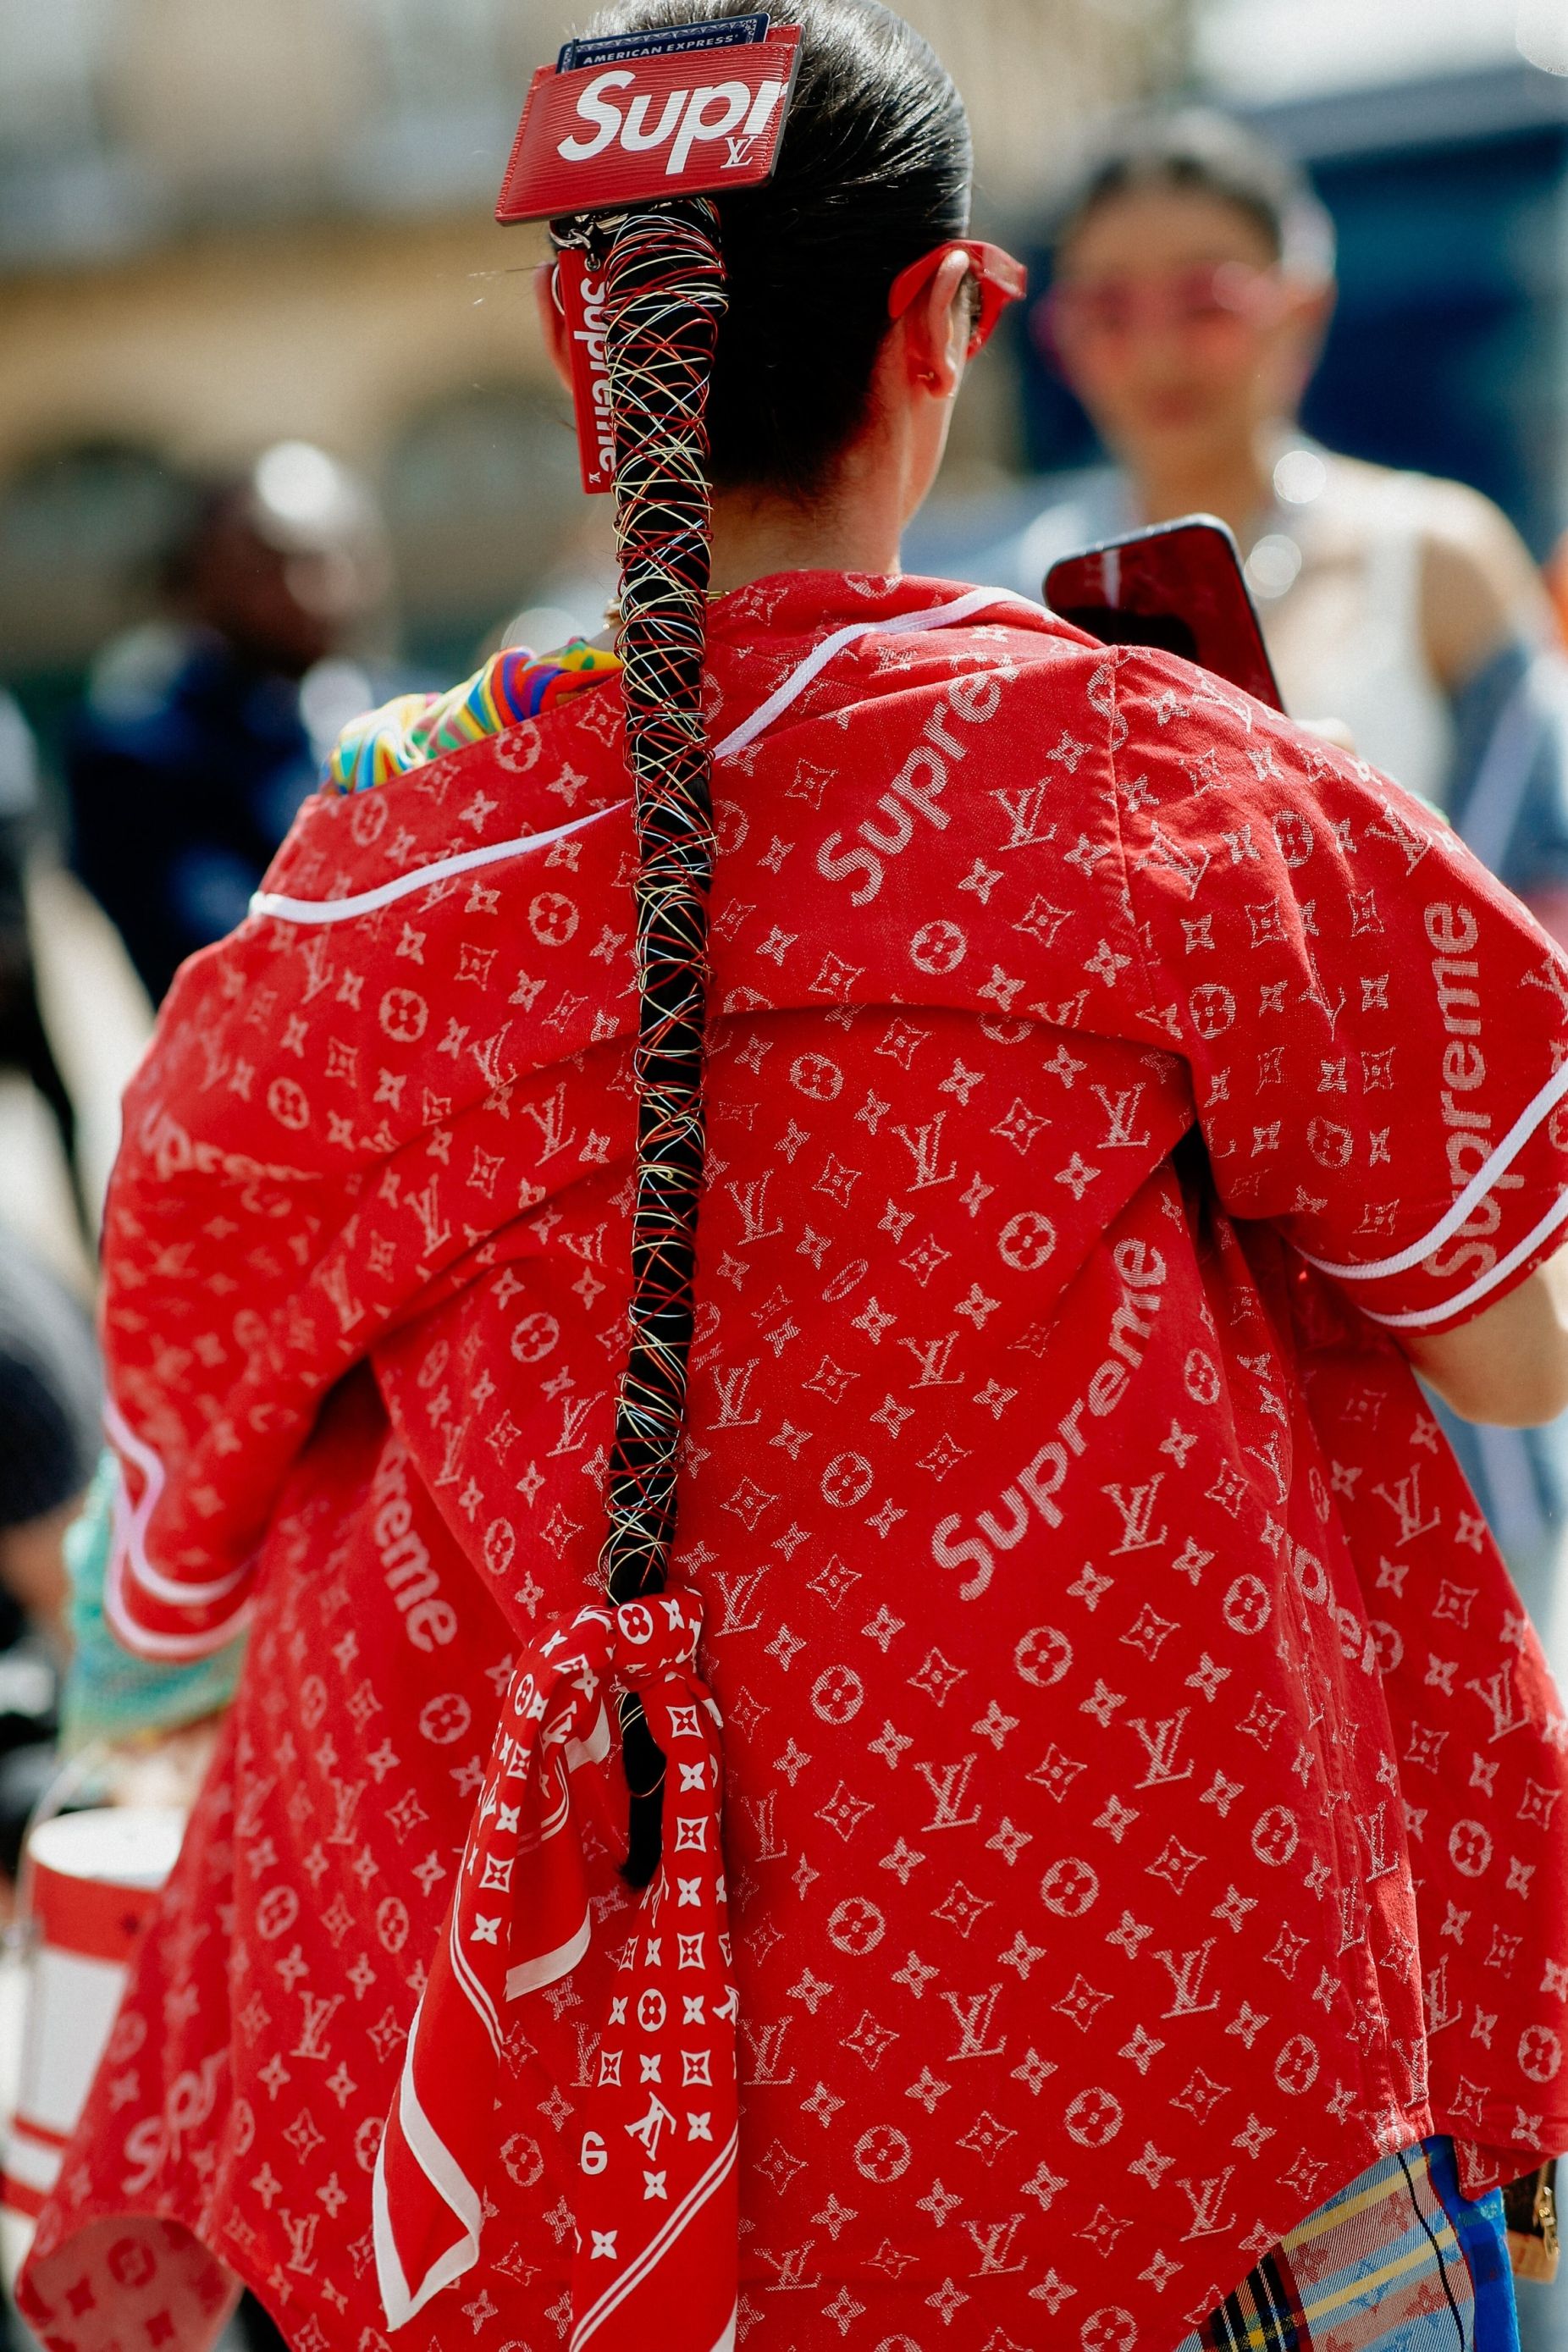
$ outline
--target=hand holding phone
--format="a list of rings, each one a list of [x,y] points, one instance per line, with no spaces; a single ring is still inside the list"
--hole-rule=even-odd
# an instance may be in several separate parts
[[[1199,664],[1279,709],[1284,707],[1233,534],[1221,520],[1199,514],[1110,541],[1052,565],[1044,583],[1045,602],[1059,616],[1105,643],[1153,646]]]

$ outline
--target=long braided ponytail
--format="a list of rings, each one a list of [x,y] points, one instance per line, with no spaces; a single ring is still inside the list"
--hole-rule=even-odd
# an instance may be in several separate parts
[[[706,415],[718,331],[727,300],[716,210],[707,200],[691,199],[630,213],[584,234],[605,288],[605,355],[617,440],[616,516],[627,755],[634,783],[638,862],[636,888],[639,1026],[637,1056],[638,1099],[629,1356],[619,1391],[608,1486],[609,1526],[601,1560],[610,1601],[619,1604],[665,1589],[675,1528],[678,1457],[686,1406],[696,1227],[706,1157],[702,1102],[709,894],[712,867],[710,761],[700,714],[711,514]],[[658,1867],[664,1763],[636,1696],[621,1700],[624,1754],[633,1799],[627,1877],[645,1885]]]

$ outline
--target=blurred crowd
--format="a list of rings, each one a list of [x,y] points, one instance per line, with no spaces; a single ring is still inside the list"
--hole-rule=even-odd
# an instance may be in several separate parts
[[[54,1770],[61,1667],[72,1639],[66,1534],[90,1482],[98,1452],[90,1268],[104,1171],[105,1107],[181,961],[236,925],[342,724],[409,680],[379,650],[395,583],[387,535],[368,489],[330,454],[297,439],[258,451],[252,464],[197,484],[158,570],[155,610],[101,649],[61,740],[51,798],[22,709],[0,691],[0,1877],[13,1882],[24,1824]],[[1049,562],[1068,551],[1186,512],[1217,514],[1237,535],[1289,709],[1347,730],[1361,756],[1436,805],[1554,935],[1568,941],[1568,673],[1560,646],[1568,564],[1544,578],[1510,522],[1474,489],[1321,446],[1298,421],[1334,305],[1334,224],[1302,177],[1251,132],[1217,115],[1166,111],[1118,126],[1058,205],[1049,281],[1033,299],[1027,330],[1094,424],[1101,461],[1040,494],[1030,520],[997,541],[977,515],[966,546],[948,524],[944,569],[1037,596]],[[1568,1433],[1453,1430],[1463,1460],[1561,1671],[1567,1645],[1556,1570],[1568,1491]],[[473,660],[511,635],[502,615]]]

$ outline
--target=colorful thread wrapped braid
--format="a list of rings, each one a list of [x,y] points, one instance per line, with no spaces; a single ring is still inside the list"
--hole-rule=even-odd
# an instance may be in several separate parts
[[[558,651],[541,656],[525,648],[504,648],[468,681],[442,695],[405,695],[368,714],[346,728],[326,765],[323,781],[327,788],[351,793],[372,789],[438,756],[541,714],[622,670],[617,655],[577,638]]]
[[[617,439],[616,501],[627,755],[633,776],[639,860],[637,886],[639,1097],[629,1355],[619,1394],[608,1486],[609,1528],[601,1560],[612,1605],[665,1590],[675,1528],[677,1463],[685,1416],[696,1227],[706,1159],[702,1101],[710,885],[713,859],[710,754],[700,709],[710,562],[706,408],[718,333],[727,299],[714,206],[692,199],[634,213],[590,232],[606,280],[606,353]],[[633,1800],[627,1878],[645,1885],[658,1867],[664,1760],[649,1737],[640,1702],[628,1695],[621,1706],[624,1754]]]
[[[702,1108],[708,898],[712,868],[710,755],[700,709],[710,565],[706,408],[718,330],[727,301],[714,207],[698,200],[631,214],[589,231],[606,279],[606,352],[617,430],[616,530],[621,562],[620,631],[615,654],[578,640],[548,657],[506,649],[464,685],[443,696],[404,696],[345,730],[325,770],[327,788],[356,793],[542,712],[616,674],[625,674],[627,756],[633,777],[638,844],[639,1110],[629,1356],[619,1395],[608,1489],[609,1528],[601,1562],[613,1604],[664,1590],[675,1527],[677,1462],[685,1413],[696,1226],[705,1161]],[[663,1759],[649,1738],[639,1702],[623,1706],[625,1760],[633,1792],[631,1877],[644,1884],[658,1865]]]

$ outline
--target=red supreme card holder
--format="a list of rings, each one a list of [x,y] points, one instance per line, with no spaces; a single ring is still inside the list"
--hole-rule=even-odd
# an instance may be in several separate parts
[[[534,77],[502,186],[496,216],[503,224],[619,209],[681,195],[714,194],[764,183],[775,168],[799,64],[800,28],[767,26],[760,16],[680,28],[681,46],[672,47],[669,32],[568,46],[567,58],[604,47],[610,57],[540,70]],[[736,40],[738,25],[749,37]]]
[[[542,68],[533,79],[498,203],[496,218],[503,224],[619,211],[683,195],[708,194],[765,183],[775,168],[800,66],[800,28],[773,28],[764,9],[708,23],[569,42],[553,68]],[[616,453],[605,339],[605,286],[588,253],[569,246],[556,258],[555,291],[568,336],[584,488],[593,494],[614,489]]]
[[[605,494],[615,489],[616,447],[605,347],[604,280],[584,252],[575,247],[563,250],[557,259],[556,290],[570,342],[574,394],[584,490],[590,494]]]

